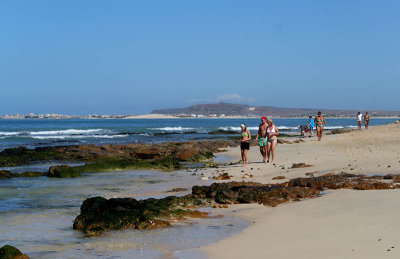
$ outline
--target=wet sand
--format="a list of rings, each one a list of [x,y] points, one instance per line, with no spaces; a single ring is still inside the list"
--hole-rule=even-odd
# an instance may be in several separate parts
[[[320,198],[280,205],[276,208],[266,207],[259,205],[239,205],[234,207],[247,207],[252,209],[237,214],[254,223],[242,232],[215,244],[200,249],[211,258],[370,258],[397,258],[400,254],[400,202],[400,190],[368,191],[337,190],[328,192]],[[268,183],[275,183],[298,177],[305,177],[307,173],[313,173],[317,176],[327,173],[381,174],[400,173],[400,124],[372,127],[367,131],[355,131],[350,133],[335,135],[326,135],[320,143],[314,138],[307,138],[304,143],[278,145],[275,165],[259,163],[262,159],[257,147],[252,147],[249,153],[249,165],[244,169],[240,164],[217,169],[208,169],[202,172],[210,177],[219,173],[215,170],[227,172],[233,176],[231,180],[240,181],[245,173],[254,175],[254,178],[244,180]],[[227,151],[224,155],[231,157],[233,161],[238,161],[240,157],[239,149],[235,148]],[[305,163],[313,167],[291,169],[292,163]],[[285,180],[271,180],[277,176],[285,176]]]

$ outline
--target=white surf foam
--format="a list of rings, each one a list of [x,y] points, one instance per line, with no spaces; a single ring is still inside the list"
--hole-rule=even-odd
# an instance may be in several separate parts
[[[74,139],[93,138],[105,138],[109,139],[116,138],[121,138],[129,136],[130,135],[91,135],[81,136],[83,135],[77,136],[66,135],[62,136],[56,136],[52,135],[54,136],[32,136],[32,138],[37,139],[45,140],[46,139]]]
[[[182,131],[189,130],[193,130],[196,128],[187,127],[183,127],[179,126],[177,127],[170,127],[154,128],[150,128],[151,130],[155,130],[170,131]]]
[[[220,130],[229,131],[240,131],[241,129],[241,127],[225,126],[226,127],[221,127],[217,128]],[[258,130],[258,127],[247,127],[248,130]]]
[[[68,129],[66,130],[59,130],[41,131],[32,131],[31,130],[30,135],[34,136],[41,135],[53,135],[70,134],[84,134],[96,132],[102,131],[104,129],[87,129],[83,130],[79,129]]]
[[[18,135],[26,132],[4,132],[0,131],[0,135],[3,136],[13,136]]]

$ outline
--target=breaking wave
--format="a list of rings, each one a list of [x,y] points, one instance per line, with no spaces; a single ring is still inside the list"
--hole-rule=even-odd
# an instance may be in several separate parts
[[[177,127],[170,127],[154,128],[150,128],[150,130],[154,130],[169,131],[182,131],[189,130],[193,130],[196,128],[187,127],[183,127],[179,126]]]

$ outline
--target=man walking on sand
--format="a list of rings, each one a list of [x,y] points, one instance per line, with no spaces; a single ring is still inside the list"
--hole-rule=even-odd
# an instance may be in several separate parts
[[[260,152],[263,157],[263,162],[266,163],[266,159],[267,151],[266,153],[267,140],[267,136],[266,130],[268,126],[267,121],[267,117],[265,116],[264,115],[261,119],[261,123],[259,126],[258,132],[256,138],[255,142],[259,145],[260,149]]]

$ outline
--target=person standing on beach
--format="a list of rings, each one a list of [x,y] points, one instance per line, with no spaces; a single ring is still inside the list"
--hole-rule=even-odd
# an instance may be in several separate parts
[[[318,140],[319,142],[322,138],[323,131],[324,127],[324,123],[326,127],[327,125],[325,118],[326,117],[323,117],[321,112],[318,112],[318,114],[315,118],[314,120],[316,125]]]
[[[358,127],[360,131],[362,127],[363,115],[360,113],[362,112],[358,112],[357,118],[356,119],[358,126]]]
[[[247,127],[243,122],[241,125],[241,131],[242,129],[241,136],[241,141],[240,139],[241,145],[240,144],[241,152],[241,156],[243,164],[243,167],[246,167],[248,162],[247,157],[247,153],[250,148],[250,144],[249,142],[251,139],[251,135],[247,128]]]
[[[313,116],[309,116],[309,121],[308,128],[310,133],[310,137],[313,137],[313,129],[315,126],[315,122],[313,118],[311,117]]]
[[[364,118],[364,122],[365,128],[367,131],[369,124],[370,118],[368,112],[366,112]]]
[[[269,163],[270,157],[271,154],[272,162],[273,164],[274,162],[275,155],[275,151],[277,144],[277,136],[279,135],[279,131],[277,127],[274,124],[273,120],[269,118],[268,122],[268,126],[266,131],[267,133],[267,163]]]
[[[258,145],[260,149],[260,152],[263,157],[263,161],[265,164],[266,160],[266,144],[267,146],[266,139],[266,130],[268,126],[267,121],[267,117],[263,116],[261,119],[261,123],[259,126],[258,132],[257,133],[256,140],[255,140]]]

